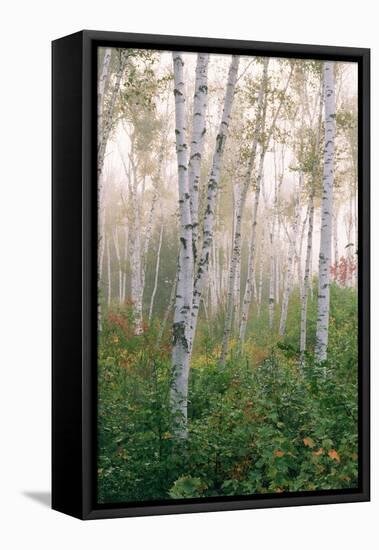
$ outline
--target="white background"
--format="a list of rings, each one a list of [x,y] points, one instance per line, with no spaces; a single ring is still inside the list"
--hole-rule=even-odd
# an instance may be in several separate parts
[[[372,163],[373,213],[378,208],[378,192],[376,188],[378,135],[377,100],[378,93],[378,31],[374,0],[349,1],[345,0],[273,0],[262,2],[235,0],[176,0],[102,0],[18,1],[2,3],[0,75],[0,132],[2,160],[0,166],[0,257],[2,261],[0,291],[0,423],[0,546],[5,549],[68,549],[85,548],[176,549],[180,550],[260,548],[271,549],[334,549],[378,548],[378,459],[376,434],[379,402],[377,391],[373,400],[373,499],[371,503],[346,504],[311,507],[82,522],[50,510],[46,504],[50,485],[50,41],[83,28],[147,33],[187,35],[367,47],[372,47],[373,113],[373,159]],[[375,249],[378,218],[373,215],[373,283],[378,275],[378,257]],[[378,292],[373,288],[373,334],[378,320]],[[375,392],[376,373],[373,361],[373,387]],[[378,350],[373,341],[374,356]]]

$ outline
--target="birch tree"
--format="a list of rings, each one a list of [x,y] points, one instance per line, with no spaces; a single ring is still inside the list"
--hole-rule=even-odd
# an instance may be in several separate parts
[[[232,326],[233,314],[233,300],[237,267],[240,260],[241,248],[241,231],[242,219],[246,198],[251,182],[252,173],[255,162],[258,144],[266,113],[266,100],[265,91],[267,83],[268,58],[265,58],[258,97],[254,135],[243,183],[241,189],[238,204],[238,210],[235,216],[235,225],[233,239],[232,255],[230,265],[228,281],[227,300],[225,322],[221,352],[219,361],[220,365],[225,363]]]
[[[206,122],[205,118],[207,105],[208,83],[207,75],[208,69],[209,55],[204,53],[199,53],[197,57],[195,88],[193,104],[192,139],[191,138],[188,172],[190,199],[193,245],[194,261],[196,265],[199,234],[199,195],[200,173],[206,130]]]
[[[100,231],[99,240],[98,260],[99,266],[102,266],[104,253],[105,237],[104,231],[105,227],[104,206],[104,183],[103,178],[104,160],[107,146],[114,124],[114,120],[117,100],[120,90],[121,80],[125,69],[129,54],[128,50],[123,49],[117,50],[118,60],[118,65],[112,86],[108,86],[110,78],[110,63],[111,59],[108,48],[104,56],[103,67],[98,87],[98,124],[97,167],[98,196],[99,206],[99,227]],[[107,102],[105,95],[107,88],[111,88]]]
[[[329,324],[330,286],[331,246],[333,210],[334,153],[335,141],[335,120],[336,116],[335,105],[334,62],[324,62],[323,72],[324,78],[325,131],[323,187],[321,210],[321,228],[319,262],[319,278],[315,356],[317,361],[323,361],[327,359]]]
[[[206,204],[203,222],[203,240],[199,262],[194,283],[191,322],[191,346],[195,334],[202,293],[207,279],[214,230],[217,195],[219,184],[223,157],[229,128],[237,78],[239,65],[240,56],[232,56],[227,79],[226,89],[221,120],[216,138],[216,142],[213,156],[212,165],[208,181]]]
[[[171,388],[171,402],[177,425],[176,431],[179,437],[187,437],[187,411],[188,385],[191,345],[191,330],[190,323],[192,306],[194,260],[192,246],[192,230],[189,183],[188,178],[188,147],[186,139],[185,114],[185,105],[184,62],[181,52],[173,52],[175,113],[175,128],[178,180],[179,202],[180,232],[180,242],[173,327],[172,364],[173,376]]]
[[[321,76],[319,99],[319,111],[317,125],[315,132],[315,137],[312,153],[311,177],[308,204],[308,225],[306,253],[304,272],[304,278],[302,287],[301,304],[300,337],[300,351],[302,358],[306,349],[307,325],[307,311],[309,290],[312,290],[311,280],[312,274],[312,260],[313,238],[315,204],[316,182],[318,175],[319,153],[322,125],[322,115],[323,101],[322,86],[323,81]]]

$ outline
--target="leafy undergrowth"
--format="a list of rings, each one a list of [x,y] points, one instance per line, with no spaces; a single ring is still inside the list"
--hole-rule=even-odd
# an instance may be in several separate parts
[[[157,347],[158,321],[146,328],[142,336],[134,337],[129,308],[109,313],[100,336],[98,382],[99,402],[98,413],[98,502],[115,502],[307,491],[330,489],[352,488],[357,485],[358,460],[357,451],[357,315],[355,294],[352,290],[332,288],[332,300],[328,361],[321,366],[314,363],[312,353],[307,354],[302,365],[298,351],[298,311],[295,305],[290,306],[286,339],[280,340],[272,333],[270,338],[261,336],[264,319],[254,321],[249,328],[249,337],[242,352],[234,341],[225,367],[218,366],[219,338],[203,328],[192,363],[189,400],[189,438],[179,441],[173,436],[169,402],[170,374],[170,353],[169,336]],[[309,323],[309,348],[312,349],[312,326],[315,322],[315,308],[311,303]]]

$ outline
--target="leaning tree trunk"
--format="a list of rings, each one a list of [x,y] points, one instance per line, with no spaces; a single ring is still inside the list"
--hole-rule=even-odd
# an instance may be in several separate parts
[[[327,359],[329,323],[330,288],[331,243],[332,231],[333,207],[334,160],[335,131],[336,133],[335,122],[336,112],[335,107],[334,62],[324,62],[325,130],[324,162],[323,181],[323,191],[321,209],[321,228],[319,262],[319,277],[317,321],[315,355],[317,361],[323,361]]]
[[[257,118],[254,130],[254,136],[247,168],[238,203],[238,210],[235,215],[235,219],[233,235],[233,243],[229,270],[226,303],[226,309],[224,330],[219,363],[221,366],[225,363],[228,350],[229,341],[232,329],[233,313],[233,302],[235,283],[237,268],[241,255],[241,240],[242,220],[246,198],[251,182],[252,173],[255,162],[258,144],[265,121],[267,102],[267,98],[265,92],[267,81],[268,58],[266,58],[264,64],[257,105]]]
[[[195,334],[202,293],[207,279],[214,229],[215,217],[215,213],[223,156],[230,123],[232,109],[239,64],[239,56],[232,56],[232,60],[229,69],[222,115],[220,125],[217,136],[210,175],[208,180],[206,204],[203,223],[203,240],[201,252],[194,284],[193,295],[191,327],[191,347]]]
[[[256,126],[252,149],[244,182],[240,204],[240,210],[237,215],[236,228],[234,238],[227,296],[227,304],[223,337],[219,362],[220,365],[225,364],[228,350],[232,326],[233,313],[232,304],[232,290],[234,286],[236,272],[235,265],[240,261],[241,249],[241,235],[242,219],[246,197],[251,181],[251,176],[256,156],[258,140],[262,138],[261,132],[265,130],[265,126],[267,105],[267,94],[265,94],[267,83],[267,78],[268,58],[264,63],[263,76],[258,98],[258,111],[259,115],[258,122]],[[291,65],[291,70],[281,95],[280,101],[275,113],[270,127],[267,132],[264,145],[262,145],[261,158],[263,162],[271,137],[276,126],[276,123],[282,108],[291,77],[292,77],[293,68]]]
[[[190,324],[192,305],[193,277],[194,263],[192,244],[192,230],[189,187],[188,182],[188,146],[186,141],[185,112],[185,104],[184,65],[182,54],[178,52],[173,52],[175,115],[175,124],[176,146],[178,178],[180,230],[180,243],[177,273],[177,283],[173,327],[172,364],[172,381],[170,398],[175,422],[175,431],[178,437],[187,438],[187,413],[188,385],[191,345],[191,337]]]
[[[197,251],[199,235],[199,195],[200,173],[206,130],[206,114],[208,89],[207,78],[209,55],[204,53],[199,53],[197,57],[195,88],[193,107],[192,135],[188,169],[188,185],[191,198],[190,202],[192,226],[193,251],[195,265],[197,260]]]

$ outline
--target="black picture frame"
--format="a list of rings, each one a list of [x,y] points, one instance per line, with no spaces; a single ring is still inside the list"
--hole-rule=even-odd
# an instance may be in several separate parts
[[[53,224],[52,359],[52,508],[81,519],[90,519],[290,506],[366,501],[370,500],[370,49],[217,39],[137,34],[85,30],[52,42],[52,138]],[[216,53],[354,61],[358,63],[359,105],[358,109],[359,175],[359,281],[358,285],[359,311],[359,487],[355,489],[241,497],[228,497],[216,499],[188,499],[180,501],[153,502],[127,505],[96,505],[96,333],[97,289],[96,270],[97,238],[96,125],[96,47],[110,46],[195,52],[204,51]]]

